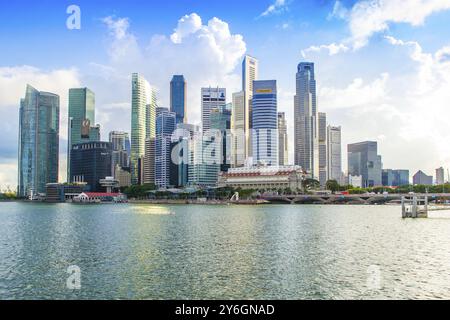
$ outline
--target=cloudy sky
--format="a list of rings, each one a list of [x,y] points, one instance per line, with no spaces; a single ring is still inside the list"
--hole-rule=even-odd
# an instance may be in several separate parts
[[[17,185],[17,147],[19,102],[28,83],[43,91],[51,91],[61,96],[60,164],[61,180],[65,181],[67,122],[67,94],[70,87],[87,86],[96,92],[97,122],[102,125],[102,135],[106,140],[109,130],[130,130],[130,73],[141,72],[160,92],[160,105],[168,106],[169,82],[173,74],[184,74],[188,82],[188,122],[198,123],[200,110],[200,87],[209,85],[226,87],[231,101],[231,93],[240,90],[240,65],[245,52],[260,59],[260,79],[278,79],[279,93],[279,110],[288,113],[291,147],[293,126],[292,116],[296,66],[300,61],[311,61],[316,63],[320,111],[327,112],[329,124],[343,126],[343,152],[347,143],[369,140],[377,140],[385,168],[406,168],[414,171],[421,169],[431,175],[438,166],[450,167],[450,0],[284,0],[208,1],[186,0],[148,1],[129,0],[125,1],[45,1],[33,2],[21,0],[0,2],[0,112],[3,121],[0,127],[0,188]],[[66,27],[67,6],[77,4],[81,10],[81,30],[71,30]]]

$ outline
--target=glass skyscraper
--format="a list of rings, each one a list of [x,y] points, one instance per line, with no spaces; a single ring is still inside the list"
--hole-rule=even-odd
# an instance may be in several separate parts
[[[279,144],[278,149],[279,147],[279,165],[282,166],[287,166],[288,164],[288,143],[287,126],[287,122],[286,117],[284,112],[279,112],[278,115],[278,126]]]
[[[156,119],[156,128],[155,151],[155,184],[160,188],[167,188],[175,183],[172,184],[170,180],[171,154],[172,133],[174,132],[176,125],[176,114],[160,107]]]
[[[68,121],[68,135],[67,168],[67,180],[68,182],[72,181],[70,158],[72,146],[83,142],[96,141],[100,141],[100,130],[99,126],[95,126],[95,96],[94,92],[87,88],[73,88],[69,90]]]
[[[170,84],[170,110],[176,114],[176,124],[188,122],[187,121],[187,84],[183,75],[174,75]]]
[[[244,94],[245,133],[246,137],[246,153],[245,158],[252,157],[252,143],[251,130],[253,126],[252,123],[252,110],[253,86],[254,81],[258,80],[259,72],[259,61],[255,58],[247,54],[244,58],[242,65],[242,90]]]
[[[21,99],[19,113],[19,137],[18,172],[18,196],[25,197],[46,192],[46,183],[58,183],[59,159],[59,124],[60,102],[59,96],[51,93],[44,92],[40,92],[31,86],[27,85],[25,98]]]
[[[252,132],[253,160],[254,164],[262,164],[274,166],[278,166],[278,123],[277,100],[277,85],[276,80],[259,80],[253,82],[252,116],[252,123],[253,127]]]
[[[296,94],[294,100],[295,146],[295,164],[300,166],[309,173],[315,179],[319,180],[319,141],[318,118],[315,72],[314,71],[314,63],[305,62],[298,65],[296,77]]]
[[[143,165],[138,164],[143,161],[145,153],[145,145],[146,139],[155,137],[156,130],[155,123],[157,103],[155,90],[152,89],[144,77],[137,73],[133,73],[132,76],[132,91],[131,136],[130,168],[132,185],[135,185],[139,183],[143,183],[142,179],[143,175]]]
[[[327,171],[328,171],[327,175],[329,180],[334,180],[340,183],[342,176],[342,156],[341,133],[341,127],[329,126],[327,128]]]
[[[210,88],[201,88],[202,114],[202,126],[203,132],[208,131],[211,127],[211,123],[210,119],[211,111],[214,108],[219,107],[226,104],[226,88],[214,88],[208,87]]]
[[[232,108],[231,104],[228,104],[215,108],[211,110],[211,130],[216,130],[220,135],[222,142],[219,150],[221,157],[220,170],[223,172],[227,172],[230,167],[231,161],[231,137],[230,133],[231,123],[231,114]]]
[[[367,187],[382,186],[382,163],[381,156],[378,155],[377,148],[377,142],[371,141],[362,142],[348,145],[348,172],[349,176],[362,176],[362,187]]]

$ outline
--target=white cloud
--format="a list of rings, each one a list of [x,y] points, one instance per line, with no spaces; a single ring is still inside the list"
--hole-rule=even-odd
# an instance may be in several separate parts
[[[275,0],[275,2],[268,7],[260,16],[261,17],[265,17],[274,14],[280,13],[286,10],[288,2],[289,1],[283,0]]]
[[[328,52],[328,55],[331,56],[335,55],[339,53],[348,51],[349,49],[347,46],[342,43],[336,44],[337,43],[332,43],[328,45],[312,46],[310,46],[310,47],[301,51],[303,58],[307,58],[308,53],[314,52],[312,53],[321,53],[319,52],[324,51]]]
[[[132,72],[141,72],[151,84],[159,89],[162,104],[168,107],[169,99],[169,84],[173,74],[184,74],[188,84],[188,118],[190,122],[197,123],[200,118],[200,88],[211,85],[226,87],[228,91],[228,99],[231,100],[231,93],[240,88],[240,74],[236,69],[246,51],[246,45],[242,36],[238,34],[232,34],[227,23],[215,17],[204,24],[199,14],[193,13],[182,17],[171,35],[151,35],[149,43],[146,47],[140,47],[136,41],[136,37],[130,30],[129,24],[119,23],[125,27],[120,32],[116,32],[117,21],[124,20],[120,18],[108,18],[104,19],[106,25],[110,30],[111,43],[109,49],[110,63],[106,65],[92,64],[92,67],[99,68],[104,76],[103,86],[114,86],[119,87],[117,83],[126,90],[118,89],[114,102],[111,100],[103,102],[104,106],[129,100],[130,89],[129,78]],[[111,120],[112,124],[118,123],[123,119],[100,105],[98,110]],[[107,81],[107,76],[111,76],[111,81]],[[104,114],[110,112],[109,116]]]
[[[365,0],[356,3],[351,10],[348,18],[349,26],[352,36],[351,40],[355,49],[359,49],[367,44],[371,36],[376,33],[388,30],[391,23],[407,23],[413,26],[419,26],[424,24],[426,18],[432,14],[444,10],[450,9],[450,1],[446,0]]]
[[[348,17],[349,11],[342,3],[341,1],[336,1],[333,8],[332,12],[328,15],[327,19],[330,20],[333,18],[344,19],[345,19]]]

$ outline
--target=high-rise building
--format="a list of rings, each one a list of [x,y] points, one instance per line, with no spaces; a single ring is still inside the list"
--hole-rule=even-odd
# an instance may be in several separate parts
[[[332,126],[328,126],[327,129],[327,172],[328,180],[334,180],[340,183],[342,179],[342,156],[341,131],[341,127]]]
[[[399,170],[387,169],[383,169],[382,172],[382,185],[384,186],[388,186],[393,187],[409,185],[409,170]]]
[[[129,137],[128,133],[119,131],[113,131],[109,133],[109,141],[112,147],[112,170],[113,176],[117,165],[121,168],[129,168],[129,155],[127,149],[128,144],[129,146]]]
[[[210,130],[211,126],[210,115],[212,109],[219,107],[226,104],[226,89],[217,87],[218,88],[214,88],[208,87],[210,88],[201,88],[202,114],[202,124],[203,132]]]
[[[443,167],[439,167],[441,168],[436,169],[436,183],[437,185],[441,185],[445,183],[445,171]]]
[[[160,188],[167,188],[172,185],[173,185],[170,180],[171,154],[171,150],[172,134],[176,127],[176,114],[166,109],[164,110],[160,109],[156,118],[156,129],[155,152],[155,184]]]
[[[183,75],[174,75],[171,81],[170,86],[170,110],[176,114],[176,123],[183,123],[187,122],[187,84]]]
[[[59,157],[59,123],[60,101],[59,96],[52,93],[40,92],[31,86],[27,84],[25,98],[21,99],[19,113],[19,141],[18,164],[18,195],[22,197],[33,196],[37,194],[46,192],[46,183],[58,183]]]
[[[314,68],[314,63],[305,62],[299,64],[296,76],[296,94],[294,98],[294,111],[295,137],[294,141],[295,145],[295,164],[300,166],[309,173],[315,179],[319,180],[319,151],[318,128],[318,114],[316,90],[316,84]]]
[[[231,158],[231,137],[230,133],[231,123],[231,116],[232,108],[231,104],[226,104],[211,110],[211,130],[216,130],[220,135],[222,142],[219,147],[219,153],[221,154],[220,169],[222,172],[226,172],[230,168]]]
[[[255,164],[263,164],[273,166],[278,164],[278,130],[277,93],[277,85],[276,80],[259,80],[254,81],[252,107],[252,131],[253,160]]]
[[[413,185],[425,185],[429,186],[433,185],[433,176],[429,176],[424,173],[423,171],[419,170],[413,177]]]
[[[319,181],[321,186],[324,188],[328,179],[327,160],[327,122],[325,113],[319,112],[318,115],[318,134],[319,156]]]
[[[284,112],[279,112],[278,115],[278,130],[279,140],[278,144],[279,154],[279,165],[282,166],[287,166],[288,164],[288,145],[287,124],[286,117]]]
[[[131,141],[130,164],[132,185],[142,182],[143,170],[143,164],[139,165],[140,160],[142,163],[145,153],[145,142],[147,138],[155,137],[155,123],[157,103],[156,92],[149,84],[144,77],[139,74],[135,73],[132,76],[132,97],[131,130]]]
[[[231,127],[232,141],[231,150],[231,167],[237,168],[238,167],[242,167],[245,165],[247,154],[247,138],[246,134],[247,132],[245,105],[246,107],[245,98],[245,92],[241,91],[232,95],[232,104]]]
[[[252,137],[251,137],[253,125],[252,124],[252,102],[254,89],[253,87],[253,83],[255,80],[259,80],[259,63],[257,59],[248,55],[247,54],[244,58],[242,65],[242,90],[244,94],[244,113],[245,129],[246,141],[245,145],[246,149],[246,153],[245,158],[253,157],[252,156],[253,149],[252,144]]]
[[[151,184],[155,185],[155,168],[156,146],[156,137],[154,138],[149,138],[146,140],[145,149],[145,154],[143,162],[143,171],[144,169],[143,178],[143,184]]]
[[[220,164],[221,154],[220,152],[221,138],[217,131],[216,132],[207,130],[209,132],[195,136],[193,140],[191,140],[189,148],[189,155],[188,184],[192,186],[209,187],[213,187],[217,185],[219,173],[220,173]]]
[[[172,135],[171,154],[172,159],[170,168],[171,182],[176,187],[187,187],[189,180],[189,172],[190,150],[191,141],[200,134],[200,130],[199,126],[194,125],[185,123],[178,123],[176,130]]]
[[[72,174],[71,181],[78,183],[82,182],[86,183],[90,191],[97,192],[105,191],[104,189],[100,184],[100,180],[111,176],[111,156],[112,154],[111,143],[107,142],[85,142],[87,143],[76,144],[72,146],[71,153],[71,172]]]
[[[68,131],[67,174],[67,181],[70,182],[71,173],[70,160],[70,152],[73,145],[85,142],[96,141],[100,141],[100,127],[95,125],[95,93],[88,88],[73,88],[69,90],[68,119]]]
[[[348,172],[349,176],[362,176],[362,186],[367,187],[382,186],[382,164],[381,157],[378,153],[377,148],[377,142],[371,141],[362,142],[348,145]]]

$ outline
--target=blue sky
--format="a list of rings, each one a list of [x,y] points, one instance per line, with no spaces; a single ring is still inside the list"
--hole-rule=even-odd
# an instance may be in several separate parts
[[[346,1],[324,0],[197,1],[191,0],[135,1],[17,1],[0,3],[0,68],[0,111],[7,120],[0,130],[0,188],[16,184],[16,173],[18,105],[28,82],[41,90],[48,90],[61,95],[61,179],[64,180],[67,112],[67,92],[70,86],[88,86],[97,93],[97,120],[102,126],[103,138],[112,129],[129,130],[130,99],[129,77],[131,72],[141,72],[160,92],[161,105],[168,105],[168,84],[173,73],[183,73],[187,76],[190,122],[199,122],[199,99],[201,86],[227,86],[229,101],[232,93],[240,88],[240,64],[243,54],[248,53],[260,59],[260,79],[278,79],[279,95],[279,109],[292,118],[296,65],[303,60],[315,61],[319,91],[319,110],[327,113],[329,124],[343,126],[344,156],[347,143],[369,139],[378,141],[385,168],[424,169],[429,175],[439,166],[450,167],[450,148],[446,142],[450,136],[447,132],[450,70],[447,58],[450,51],[450,0],[358,0]],[[67,6],[77,4],[81,10],[81,30],[66,29]],[[293,123],[289,123],[292,157],[293,150]],[[417,145],[422,146],[424,152],[417,154]],[[174,36],[181,36],[179,43],[174,43]]]

